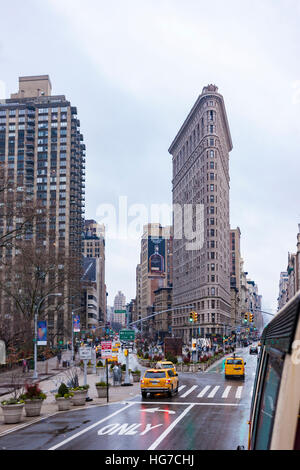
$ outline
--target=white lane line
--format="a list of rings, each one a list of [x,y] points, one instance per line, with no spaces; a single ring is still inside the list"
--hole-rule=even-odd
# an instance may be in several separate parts
[[[149,448],[148,450],[155,450],[157,447],[162,441],[171,431],[178,423],[191,409],[194,405],[195,404],[190,404],[177,419],[173,421],[173,422],[159,437]]]
[[[232,387],[233,386],[227,386],[225,389],[225,390],[222,395],[222,398],[227,398],[230,391]]]
[[[212,386],[207,385],[209,386],[205,386],[201,392],[196,396],[198,397],[203,397],[210,388]]]
[[[241,398],[242,390],[243,390],[243,386],[239,386],[237,389],[237,391],[235,397],[237,398]]]
[[[180,398],[184,398],[189,395],[192,391],[198,387],[199,386],[195,385],[193,386],[184,393],[185,394],[180,395]]]
[[[208,396],[206,397],[209,398],[213,398],[220,387],[221,386],[215,386]]]
[[[56,445],[48,449],[49,450],[55,450],[60,447],[83,434],[96,427],[103,422],[122,412],[128,408],[134,405],[136,402],[131,402],[131,403],[120,409],[108,416],[102,419],[86,428],[79,432],[74,435],[73,435]]]
[[[186,387],[186,385],[181,385],[178,390],[179,393],[182,389]]]

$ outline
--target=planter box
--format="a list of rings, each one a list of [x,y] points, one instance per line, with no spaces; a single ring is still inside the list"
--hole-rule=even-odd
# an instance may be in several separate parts
[[[24,404],[22,403],[23,404],[7,405],[1,405],[3,415],[5,424],[15,424],[20,422],[21,420]]]
[[[43,400],[41,399],[33,399],[31,400],[25,400],[25,412],[27,417],[30,417],[39,416],[41,412],[41,408],[43,403]]]
[[[58,397],[57,399],[56,397],[56,402],[58,406],[58,411],[63,411],[70,410],[72,404],[71,399],[71,398]]]
[[[92,366],[93,367],[88,366],[87,369],[87,374],[93,374],[94,367]]]
[[[133,381],[134,382],[136,383],[140,381],[141,374],[140,376],[140,374],[136,374],[132,373]]]
[[[105,367],[97,366],[96,369],[96,373],[99,377],[100,376],[104,374],[106,374],[106,369]]]
[[[74,395],[71,399],[72,404],[75,406],[80,406],[85,405],[86,401],[87,394],[87,390],[80,390],[76,391],[72,390],[72,393],[74,393]]]
[[[98,397],[99,398],[106,398],[107,396],[107,387],[101,386],[96,386]]]

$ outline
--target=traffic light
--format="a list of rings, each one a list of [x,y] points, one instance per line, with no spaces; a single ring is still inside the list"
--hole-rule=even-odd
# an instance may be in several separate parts
[[[253,322],[253,315],[254,317],[253,313],[250,313],[250,317],[249,321],[252,322]]]
[[[244,321],[247,322],[248,322],[248,313],[247,311],[244,315]]]
[[[194,312],[190,312],[189,319],[190,322],[193,322]]]
[[[192,312],[194,313],[194,319],[193,317],[195,323],[196,322],[198,321],[198,313],[196,312]]]
[[[124,356],[127,357],[128,355],[128,349],[124,349]]]

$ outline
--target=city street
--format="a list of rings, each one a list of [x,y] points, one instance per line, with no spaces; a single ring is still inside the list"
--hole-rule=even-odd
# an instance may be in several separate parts
[[[83,409],[60,413],[0,437],[0,449],[87,450],[105,449],[110,450],[208,450],[236,449],[237,445],[243,445],[247,448],[249,414],[252,391],[258,356],[249,354],[249,347],[237,351],[246,361],[246,379],[225,380],[222,360],[204,373],[179,373],[179,391],[176,397],[169,398],[163,395],[142,399],[140,394],[127,401],[99,406],[87,406]]]

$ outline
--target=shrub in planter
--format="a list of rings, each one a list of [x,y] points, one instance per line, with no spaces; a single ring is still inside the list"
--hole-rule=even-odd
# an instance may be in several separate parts
[[[76,387],[70,389],[70,391],[73,395],[71,398],[72,403],[74,406],[78,406],[83,405],[86,403],[87,392],[89,387],[89,385],[85,385]]]
[[[60,388],[59,386],[58,392],[55,396],[58,407],[58,411],[62,411],[69,410],[71,406],[71,398],[74,394],[68,390],[70,389],[63,383],[61,383]]]
[[[21,421],[22,413],[24,406],[24,402],[22,399],[14,398],[10,398],[12,399],[5,400],[1,402],[1,406],[5,424],[15,424],[20,422]]]
[[[104,367],[104,366],[101,360],[99,360],[96,365],[96,367]]]
[[[98,398],[105,398],[107,394],[107,383],[103,381],[95,383],[96,389],[98,394]],[[109,383],[108,386],[109,388]]]
[[[132,371],[133,382],[138,382],[140,381],[141,371],[137,369],[133,370],[135,371]]]
[[[20,399],[24,400],[25,404],[25,412],[27,417],[38,416],[40,415],[42,405],[43,401],[47,398],[40,388],[38,383],[28,385],[30,384],[25,384],[25,393],[20,396]]]
[[[144,359],[149,359],[149,354],[147,351],[144,355]]]
[[[170,353],[167,353],[166,356],[166,361],[169,361],[173,363],[173,364],[177,364],[177,357],[176,357]]]
[[[190,362],[189,356],[188,358],[187,356],[183,358],[184,365],[185,364],[189,364]]]

